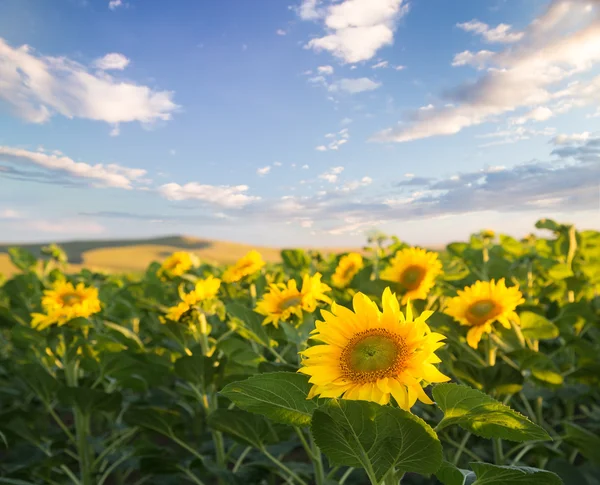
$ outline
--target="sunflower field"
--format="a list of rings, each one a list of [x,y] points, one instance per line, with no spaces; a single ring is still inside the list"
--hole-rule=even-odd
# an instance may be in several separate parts
[[[362,252],[325,256],[315,251],[282,250],[282,264],[266,264],[256,250],[229,267],[211,266],[182,251],[149,266],[143,276],[108,274],[86,270],[66,275],[66,254],[57,246],[46,247],[40,258],[16,247],[9,254],[21,273],[0,283],[0,484],[25,485],[259,485],[390,485],[407,484],[480,485],[600,485],[600,233],[545,219],[537,222],[538,234],[519,240],[485,230],[437,252],[409,246],[396,238],[374,235]]]

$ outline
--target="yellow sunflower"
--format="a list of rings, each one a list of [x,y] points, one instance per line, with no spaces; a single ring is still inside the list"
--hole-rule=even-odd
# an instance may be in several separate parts
[[[335,272],[332,277],[332,281],[333,285],[339,288],[342,288],[348,285],[354,277],[364,266],[362,256],[357,253],[349,253],[341,258]]]
[[[236,282],[247,276],[254,274],[262,268],[265,264],[259,252],[255,250],[252,250],[244,256],[224,272],[223,279],[226,283],[231,283]]]
[[[478,281],[473,285],[457,292],[458,296],[450,299],[444,312],[453,317],[462,325],[471,326],[467,334],[467,343],[473,348],[477,348],[483,334],[492,332],[492,324],[496,321],[500,322],[504,327],[509,328],[511,319],[517,323],[521,322],[515,310],[517,306],[525,301],[518,287],[506,288],[504,277],[497,282],[493,280],[489,282]]]
[[[86,287],[82,282],[75,286],[71,283],[63,281],[58,281],[53,284],[51,289],[44,291],[44,295],[41,302],[44,313],[38,313],[32,314],[32,327],[42,330],[53,324],[62,325],[75,318],[80,317],[87,318],[96,313],[100,312],[101,307],[97,289],[92,287]]]
[[[407,307],[406,316],[401,312],[396,295],[387,287],[382,296],[383,313],[365,294],[357,293],[353,299],[353,310],[332,303],[331,311],[320,311],[325,321],[317,321],[316,328],[312,333],[314,339],[323,342],[302,352],[302,366],[298,371],[310,376],[309,382],[313,385],[308,397],[337,398],[372,401],[382,404],[388,404],[392,395],[402,409],[409,410],[417,400],[429,404],[433,404],[423,390],[423,384],[449,381],[448,377],[443,374],[433,365],[442,361],[433,353],[443,345],[444,336],[431,331],[425,320],[434,312],[424,312],[418,317],[413,319],[411,307]]]
[[[381,274],[382,279],[398,283],[403,292],[402,301],[403,304],[410,300],[427,298],[428,293],[434,285],[436,277],[442,273],[442,265],[438,258],[437,253],[427,251],[423,249],[410,247],[397,252],[391,261],[391,266],[384,270]]]
[[[264,295],[262,300],[258,302],[255,311],[264,316],[263,325],[271,323],[277,328],[280,321],[287,321],[294,315],[301,319],[303,310],[310,313],[316,310],[318,301],[328,302],[332,301],[324,294],[332,289],[329,286],[321,282],[321,274],[317,273],[311,277],[307,275],[304,276],[301,290],[298,290],[297,285],[295,280],[288,281],[287,285],[283,284],[271,284],[269,287],[269,292]]]
[[[212,276],[205,279],[197,281],[194,290],[188,293],[186,293],[180,288],[179,294],[182,301],[167,310],[166,317],[173,321],[179,321],[183,315],[189,311],[193,306],[202,301],[211,299],[216,297],[221,284],[221,280]]]
[[[181,276],[184,274],[194,266],[198,264],[198,258],[193,254],[186,252],[175,252],[165,260],[162,265],[157,274],[160,276],[171,276],[169,277]]]

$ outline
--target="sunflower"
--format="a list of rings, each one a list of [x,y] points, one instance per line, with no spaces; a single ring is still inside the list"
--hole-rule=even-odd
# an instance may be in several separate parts
[[[516,307],[525,301],[518,287],[506,288],[504,277],[497,282],[493,280],[489,282],[478,281],[473,285],[457,292],[458,296],[450,299],[444,312],[453,317],[463,325],[471,326],[467,334],[467,343],[473,348],[477,348],[483,334],[492,332],[492,323],[498,320],[505,328],[510,328],[510,319],[519,324],[519,318],[515,311]]]
[[[242,279],[243,277],[251,275],[260,270],[265,264],[259,252],[255,250],[251,250],[231,267],[226,270],[223,275],[223,281],[230,283],[236,282]]]
[[[363,259],[360,254],[352,252],[342,257],[339,262],[335,272],[332,277],[332,281],[333,285],[339,288],[342,288],[348,285],[354,277],[363,267]]]
[[[431,331],[425,320],[434,312],[424,312],[414,320],[409,303],[405,316],[400,310],[396,295],[387,287],[382,296],[383,312],[378,309],[377,305],[361,292],[353,297],[353,311],[333,303],[330,311],[320,311],[325,321],[318,321],[311,337],[322,342],[302,352],[302,366],[299,371],[310,376],[309,382],[313,385],[308,397],[337,398],[372,401],[382,404],[388,404],[392,395],[402,409],[409,410],[417,400],[429,404],[433,404],[423,390],[423,384],[449,381],[448,377],[442,374],[433,364],[441,362],[434,352],[443,345],[443,335]]]
[[[211,299],[216,297],[221,284],[221,280],[212,276],[205,279],[197,281],[194,290],[186,294],[181,287],[179,293],[181,301],[176,305],[168,308],[166,315],[167,318],[173,321],[180,321],[183,315],[193,308],[193,306],[202,301]]]
[[[329,286],[321,282],[321,274],[317,273],[311,277],[307,275],[304,276],[301,290],[298,290],[297,285],[295,280],[288,281],[287,285],[283,284],[271,284],[269,287],[269,292],[264,295],[262,300],[258,302],[255,311],[264,316],[263,325],[271,323],[277,328],[279,325],[279,321],[286,321],[290,319],[293,314],[302,319],[303,310],[310,313],[316,310],[318,301],[328,302],[332,301],[324,294],[332,289]]]
[[[194,266],[198,264],[198,258],[193,254],[186,252],[175,252],[165,260],[158,271],[158,276],[168,276],[170,277],[181,276]]]
[[[435,278],[442,272],[442,266],[438,258],[437,253],[418,248],[406,248],[396,253],[391,262],[391,266],[384,270],[381,274],[381,278],[385,280],[396,282],[403,291],[402,302],[404,305],[408,300],[421,299],[425,299],[435,282]]]
[[[75,318],[80,317],[87,318],[101,310],[100,301],[98,297],[98,289],[91,287],[86,287],[82,282],[75,286],[71,283],[63,281],[58,281],[53,284],[51,289],[44,291],[44,295],[41,302],[44,313],[38,313],[32,314],[32,327],[42,330],[51,325],[56,324],[60,326]]]

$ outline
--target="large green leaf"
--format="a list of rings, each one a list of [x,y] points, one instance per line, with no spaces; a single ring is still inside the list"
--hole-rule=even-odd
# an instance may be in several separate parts
[[[119,411],[121,407],[122,395],[118,392],[108,393],[95,389],[75,387],[63,387],[58,392],[58,398],[63,404],[76,407],[83,413],[88,415],[94,410],[98,411],[115,412]]]
[[[463,385],[448,383],[436,385],[433,389],[433,395],[436,402],[444,413],[444,417],[435,429],[441,429],[451,425],[456,424],[476,435],[486,438],[500,438],[512,441],[547,440],[551,439],[544,429],[530,421],[524,416],[483,393]]]
[[[37,260],[35,256],[30,252],[22,248],[16,247],[12,247],[8,249],[9,257],[12,263],[18,268],[23,271],[28,271],[34,268],[37,264]]]
[[[31,363],[16,367],[16,369],[19,375],[35,393],[41,400],[48,404],[52,401],[61,384],[43,367],[39,364],[35,363]]]
[[[270,345],[270,340],[265,328],[262,324],[263,317],[241,303],[233,302],[226,305],[227,312],[232,316],[241,321],[243,326],[239,326],[235,323],[236,331],[243,337],[254,341],[264,346],[269,347]]]
[[[537,340],[544,339],[553,339],[559,336],[559,329],[552,322],[540,315],[532,312],[526,311],[519,314],[521,323],[520,326],[524,337]]]
[[[310,425],[313,411],[317,408],[315,401],[306,399],[311,386],[308,382],[308,377],[301,374],[289,372],[275,372],[257,375],[242,381],[238,381],[227,385],[220,393],[232,400],[239,407],[245,410],[263,415],[275,422],[297,426]]]
[[[442,450],[441,445],[435,433],[424,421],[410,413],[401,409],[365,401],[333,400],[318,408],[313,415],[311,431],[319,448],[325,453],[333,465],[343,465],[355,467],[363,467],[371,477],[380,480],[394,467],[403,472],[413,472],[423,474],[431,474],[437,471],[442,461]]]
[[[439,469],[435,473],[436,478],[444,485],[471,485],[476,479],[475,475],[472,471],[461,469],[446,461],[443,461]]]
[[[124,415],[125,422],[131,426],[137,426],[148,429],[167,436],[174,436],[174,428],[179,422],[181,417],[179,413],[175,411],[156,407],[134,407],[129,409]]]
[[[218,409],[209,415],[208,420],[208,424],[214,429],[222,432],[230,436],[237,441],[245,445],[249,445],[261,449],[267,444],[277,441],[277,436],[270,424],[264,417],[244,411],[240,410]]]
[[[600,464],[600,437],[596,434],[589,431],[581,427],[571,423],[564,423],[566,435],[564,439],[577,448],[582,455],[591,461],[597,464]]]
[[[470,465],[478,478],[472,485],[562,485],[562,480],[554,473],[548,471],[527,467],[499,466],[483,463],[471,463]]]

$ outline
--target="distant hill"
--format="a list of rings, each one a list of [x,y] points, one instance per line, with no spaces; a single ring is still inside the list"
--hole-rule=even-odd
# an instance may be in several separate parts
[[[69,270],[76,271],[84,267],[90,269],[114,272],[142,272],[152,261],[161,261],[173,252],[181,250],[189,251],[199,256],[202,260],[214,264],[231,264],[252,249],[257,249],[262,255],[266,262],[279,262],[281,248],[263,247],[242,244],[222,241],[208,240],[184,236],[167,236],[147,239],[100,240],[63,242],[59,244],[67,253],[70,264]],[[49,243],[40,243],[36,244],[0,244],[0,273],[8,276],[17,271],[10,262],[7,252],[10,247],[19,246],[39,256],[42,248]],[[359,248],[327,248],[322,251],[327,253],[360,250]]]

